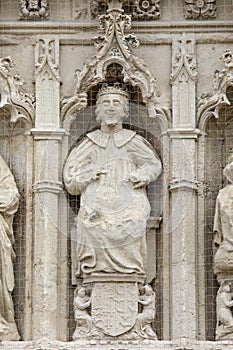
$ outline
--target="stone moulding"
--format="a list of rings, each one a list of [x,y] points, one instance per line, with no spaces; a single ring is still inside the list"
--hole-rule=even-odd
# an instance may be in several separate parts
[[[199,129],[203,130],[208,119],[212,116],[219,119],[219,112],[222,107],[226,106],[231,104],[227,96],[227,89],[229,86],[233,86],[233,55],[230,50],[226,50],[224,54],[220,57],[223,61],[225,67],[220,71],[216,70],[214,78],[214,86],[212,95],[208,93],[203,93],[199,99],[197,107],[198,107],[198,117]]]
[[[193,19],[200,18],[205,19],[212,18],[216,18],[216,11],[217,7],[216,4],[216,0],[185,0],[185,18],[188,19]]]
[[[121,8],[122,4],[118,3],[118,7],[109,8],[108,13],[99,17],[100,29],[105,34],[94,38],[94,43],[96,47],[97,51],[95,55],[85,63],[82,71],[76,71],[76,82],[75,93],[72,97],[63,99],[62,104],[62,122],[65,129],[69,129],[71,122],[75,117],[76,113],[86,107],[87,103],[87,93],[90,88],[96,86],[100,83],[106,81],[106,75],[108,67],[112,64],[117,64],[122,67],[123,82],[140,89],[142,96],[143,103],[147,106],[149,117],[158,117],[165,131],[170,117],[168,108],[163,107],[160,103],[160,92],[156,80],[152,75],[144,61],[133,54],[131,48],[138,48],[139,42],[134,34],[125,35],[125,29],[129,29],[131,25],[131,17],[124,14]]]
[[[28,20],[43,19],[48,19],[49,17],[48,0],[19,0],[19,19],[21,20],[30,19]]]
[[[19,74],[13,74],[13,68],[15,65],[14,61],[9,57],[4,58],[0,59],[0,111],[5,112],[10,112],[10,123],[16,123],[19,119],[23,119],[30,128],[32,126],[34,119],[34,107],[35,99],[34,95],[24,92],[22,86],[24,82]]]

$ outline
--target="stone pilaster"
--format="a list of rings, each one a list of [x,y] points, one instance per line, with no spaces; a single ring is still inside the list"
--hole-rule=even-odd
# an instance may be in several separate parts
[[[32,131],[34,138],[34,156],[35,160],[34,189],[34,240],[33,263],[33,339],[58,339],[58,321],[59,313],[58,288],[59,244],[59,196],[62,186],[60,175],[61,173],[61,143],[64,133],[64,129],[59,129],[60,121],[59,109],[60,95],[60,79],[58,70],[59,60],[59,41],[55,38],[44,38],[38,40],[35,51],[36,65],[35,81],[36,87],[36,112],[35,127]]]
[[[196,124],[195,99],[196,66],[195,57],[195,42],[193,37],[186,37],[184,33],[182,36],[174,36],[173,41],[173,71],[171,81],[172,85],[173,107],[173,128],[168,131],[171,142],[171,179],[170,183],[171,201],[170,235],[171,237],[171,265],[172,293],[171,297],[172,305],[172,338],[188,338],[195,339],[197,334],[196,305],[197,298],[196,273],[196,220],[197,210],[196,157],[196,140],[200,132],[195,128]]]

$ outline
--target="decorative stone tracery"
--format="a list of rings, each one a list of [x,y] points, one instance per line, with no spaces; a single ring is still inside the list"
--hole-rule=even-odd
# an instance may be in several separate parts
[[[203,18],[201,19],[215,18],[216,16],[216,8],[217,10],[216,0],[185,0],[185,18],[188,19],[192,19]]]

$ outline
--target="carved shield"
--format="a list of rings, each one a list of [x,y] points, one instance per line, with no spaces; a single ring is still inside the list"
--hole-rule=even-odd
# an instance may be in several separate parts
[[[133,282],[98,282],[94,284],[92,292],[92,319],[95,326],[99,328],[107,335],[114,336],[118,336],[130,330],[134,326],[138,312],[138,290],[137,283]]]

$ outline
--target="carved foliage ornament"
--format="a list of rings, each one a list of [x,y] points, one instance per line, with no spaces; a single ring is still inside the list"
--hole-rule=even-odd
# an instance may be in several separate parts
[[[211,95],[208,93],[203,93],[198,102],[198,116],[199,119],[202,123],[213,114],[217,119],[219,116],[219,109],[227,105],[231,105],[230,101],[228,100],[226,92],[228,87],[233,85],[233,55],[230,50],[226,50],[224,54],[219,58],[223,60],[225,67],[220,71],[216,70],[215,73],[213,94]]]
[[[53,77],[55,77],[59,82],[61,79],[58,72],[59,61],[58,63],[59,51],[59,44],[58,40],[54,39],[39,39],[37,42],[35,53],[35,69],[36,67],[35,75],[37,76],[42,73],[46,66],[48,66]]]
[[[160,0],[127,0],[129,1],[122,0],[123,4],[122,6],[125,13],[131,14],[132,18],[135,19],[144,19],[142,20],[149,19],[155,19],[160,18]],[[92,0],[91,3],[91,13],[93,18],[94,18],[106,12],[109,0]]]
[[[19,19],[34,19],[32,20],[39,19],[48,19],[49,17],[48,0],[19,0]]]
[[[184,70],[191,80],[195,81],[196,79],[197,74],[196,67],[196,57],[194,53],[195,51],[195,44],[194,40],[190,38],[186,38],[185,34],[183,34],[181,38],[174,42],[174,49],[176,53],[177,54],[173,56],[173,70],[171,78],[171,82],[173,83],[174,82],[178,79],[182,72]]]
[[[216,0],[185,0],[185,18],[188,19],[193,19],[200,18],[204,19],[211,18],[215,18],[216,16]]]
[[[13,124],[18,121],[18,119],[22,118],[31,123],[33,119],[34,111],[34,107],[35,99],[33,95],[24,92],[23,87],[24,82],[19,74],[13,74],[13,68],[15,65],[13,61],[9,56],[4,58],[0,59],[0,110],[2,111],[2,115],[4,115],[4,111],[10,112],[10,120]]]

